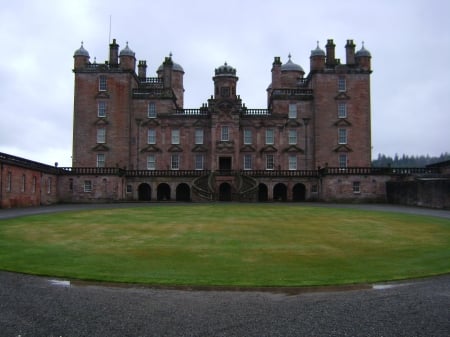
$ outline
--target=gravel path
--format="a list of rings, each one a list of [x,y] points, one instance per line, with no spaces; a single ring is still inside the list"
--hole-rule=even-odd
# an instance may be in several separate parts
[[[450,275],[417,280],[348,288],[324,288],[289,292],[205,290],[161,289],[132,286],[127,288],[108,285],[90,284],[4,272],[0,272],[0,337],[61,337],[190,336],[293,336],[324,337],[328,336],[407,337],[448,337],[450,333]],[[0,220],[22,215],[105,207],[129,207],[129,203],[117,205],[60,205],[37,208],[0,210]],[[408,207],[384,205],[334,205],[338,207],[347,207],[428,215],[450,218],[450,211],[441,211]],[[307,204],[311,206],[329,207],[329,204]]]
[[[312,292],[303,292],[296,295],[255,291],[202,291],[168,290],[139,287],[122,288],[109,286],[73,284],[68,281],[10,273],[0,271],[0,336],[5,337],[40,337],[61,336],[65,337],[186,336],[294,336],[323,337],[330,336],[419,337],[448,337],[450,330],[450,275],[433,278],[372,286],[368,289],[337,291],[340,289],[322,289]]]

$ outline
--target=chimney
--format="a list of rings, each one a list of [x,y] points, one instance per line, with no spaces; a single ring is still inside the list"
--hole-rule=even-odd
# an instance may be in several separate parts
[[[281,82],[281,67],[282,63],[280,57],[274,57],[274,60],[272,70],[272,88],[280,88]]]
[[[141,78],[145,78],[147,77],[146,74],[147,67],[146,62],[145,60],[140,60],[138,63],[138,77]]]
[[[353,41],[354,40],[347,40],[347,44],[345,45],[346,51],[346,64],[350,65],[354,65],[355,63],[355,45]]]
[[[335,57],[335,44],[334,44],[332,39],[328,39],[327,41],[326,50],[326,64],[329,65],[334,66],[336,62]]]
[[[111,67],[118,67],[118,56],[119,46],[116,42],[116,39],[113,39],[113,41],[110,45],[109,63]]]
[[[172,74],[173,62],[171,56],[171,55],[168,57],[166,57],[164,62],[163,63],[163,85],[165,89],[173,87],[172,86]]]

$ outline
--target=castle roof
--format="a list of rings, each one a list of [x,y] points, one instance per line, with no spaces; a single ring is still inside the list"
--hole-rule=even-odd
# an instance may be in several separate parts
[[[128,43],[127,41],[126,44],[125,48],[121,50],[119,55],[120,57],[123,56],[128,56],[135,57],[135,53],[129,48]]]
[[[225,61],[224,65],[222,65],[215,69],[215,75],[218,76],[227,76],[231,75],[235,76],[236,74],[236,69],[229,65]]]
[[[173,62],[172,57],[172,53],[170,53],[170,60],[171,60],[173,65],[172,70],[174,71],[183,72],[184,74],[184,71],[183,67],[179,64],[175,62]],[[158,67],[157,72],[159,72],[163,70],[163,68],[164,64],[162,64]]]
[[[317,41],[317,45],[316,49],[312,50],[311,51],[311,55],[310,55],[311,57],[316,56],[326,56],[325,53],[325,51],[320,48],[319,45],[319,41]]]
[[[366,49],[365,50],[364,43],[365,42],[362,42],[362,46],[360,50],[356,52],[355,56],[358,57],[371,57],[371,53]]]
[[[299,65],[291,61],[291,54],[289,54],[288,57],[289,58],[288,62],[287,62],[281,66],[281,70],[282,72],[287,71],[291,71],[304,72],[303,68]]]
[[[81,44],[80,48],[75,51],[74,53],[74,57],[77,56],[81,56],[90,57],[88,52],[83,46],[83,42],[81,42]]]

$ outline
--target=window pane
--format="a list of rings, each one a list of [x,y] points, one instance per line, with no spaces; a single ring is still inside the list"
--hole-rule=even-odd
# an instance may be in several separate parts
[[[272,129],[267,129],[266,132],[266,144],[274,144],[274,130]]]
[[[288,138],[289,144],[294,145],[292,144],[297,144],[297,131],[295,130],[289,130],[288,133],[289,131]]]
[[[343,77],[339,77],[338,80],[338,90],[341,91],[346,91],[346,79]]]
[[[297,105],[295,104],[289,104],[289,112],[288,116],[289,118],[293,118],[293,119],[297,118]]]
[[[106,141],[106,129],[104,128],[100,128],[98,129],[97,130],[97,143],[105,143]]]
[[[195,169],[198,170],[203,170],[204,156],[202,155],[195,155]]]
[[[203,138],[204,134],[203,129],[198,128],[196,129],[195,130],[195,144],[203,144]]]
[[[85,182],[84,180],[84,192],[91,192],[92,190],[92,184],[90,180],[86,180]]]
[[[153,104],[152,102],[148,104],[148,118],[156,118],[157,116],[156,110],[156,106],[154,102]]]
[[[345,129],[340,128],[339,130],[338,128],[338,140],[339,144],[347,144],[347,130]]]
[[[105,167],[105,154],[97,154],[97,167]]]
[[[250,129],[244,129],[244,144],[252,144],[252,130]]]
[[[107,80],[106,76],[102,75],[99,78],[99,91],[106,91],[107,89]]]
[[[273,155],[266,155],[266,169],[269,170],[273,170],[274,168],[274,159]]]
[[[98,117],[106,117],[106,102],[102,101],[100,102],[98,102]]]
[[[172,130],[172,144],[180,144],[180,131],[179,129],[176,129]]]
[[[174,170],[178,170],[179,168],[179,155],[177,154],[175,154],[171,156],[171,169]]]
[[[227,126],[222,126],[221,131],[221,141],[228,141],[229,139],[229,127]]]
[[[347,166],[347,154],[340,154],[339,157],[339,167],[342,168],[346,168]]]
[[[244,170],[251,170],[252,168],[252,156],[250,154],[246,154],[245,156],[244,154]]]
[[[150,170],[155,170],[156,168],[156,160],[155,155],[149,155],[147,158],[147,169]]]
[[[347,104],[345,103],[339,103],[338,106],[338,117],[341,118],[347,118]]]
[[[288,158],[288,162],[289,170],[297,170],[297,157],[295,156],[289,156]]]
[[[156,130],[154,129],[148,129],[148,144],[156,144]]]
[[[360,183],[358,180],[357,182],[353,182],[353,191],[354,193],[358,193],[362,192],[360,190]]]

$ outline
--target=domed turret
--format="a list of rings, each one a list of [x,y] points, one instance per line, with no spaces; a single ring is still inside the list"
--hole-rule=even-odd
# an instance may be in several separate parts
[[[362,69],[366,71],[371,71],[371,54],[364,46],[364,42],[362,42],[362,46],[360,50],[356,52],[355,57],[357,65]]]
[[[236,90],[238,78],[236,75],[236,69],[229,65],[225,62],[224,64],[215,69],[215,75],[213,78],[215,90],[215,98],[230,98],[235,99],[237,98],[236,94]]]
[[[126,56],[135,57],[135,52],[134,52],[129,48],[128,43],[127,41],[126,43],[126,47],[120,51],[120,52],[119,56],[121,57]]]
[[[320,71],[324,69],[325,65],[326,54],[324,50],[322,50],[319,46],[319,41],[317,41],[317,47],[313,50],[311,50],[310,59],[310,67],[311,71]]]
[[[225,61],[224,65],[222,65],[219,67],[215,69],[215,76],[236,76],[236,69],[229,65]]]
[[[184,71],[183,67],[179,64],[175,62],[172,61],[172,71],[176,71],[184,73]],[[163,71],[164,64],[162,64],[158,67],[157,72],[158,74]],[[169,56],[172,59],[172,53],[170,53]]]
[[[80,48],[75,51],[74,54],[74,67],[75,69],[79,69],[85,67],[89,62],[90,56],[87,50],[84,48],[83,43],[82,41],[81,44]]]
[[[356,52],[356,57],[371,57],[371,53],[366,49],[365,50],[364,43],[365,42],[362,42],[362,46],[360,50]]]
[[[325,57],[326,56],[325,51],[320,48],[319,45],[319,41],[317,41],[317,47],[313,50],[311,50],[311,54],[310,57],[321,56]]]
[[[125,48],[121,50],[119,54],[120,64],[120,68],[124,70],[134,71],[136,66],[136,61],[135,54],[129,47],[127,42]]]
[[[299,65],[291,61],[291,54],[289,54],[288,57],[289,58],[288,62],[287,62],[281,66],[281,71],[284,72],[291,71],[300,72],[304,74],[304,72],[303,68]]]

